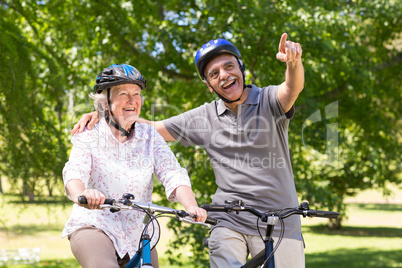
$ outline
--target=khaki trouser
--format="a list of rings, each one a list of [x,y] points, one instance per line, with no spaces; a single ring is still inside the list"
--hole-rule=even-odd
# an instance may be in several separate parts
[[[253,257],[264,249],[264,244],[259,236],[245,235],[226,228],[219,227],[213,230],[210,236],[209,242],[210,256],[210,262],[211,268],[221,268],[223,267],[238,268],[246,263],[248,255],[249,253]],[[305,268],[304,247],[303,241],[301,241],[294,239],[283,238],[274,256],[275,260],[275,268]],[[274,248],[279,237],[274,237]]]
[[[117,254],[113,243],[107,235],[102,230],[92,226],[86,226],[88,227],[83,227],[75,231],[70,235],[68,237],[70,241],[70,246],[73,254],[81,266],[85,268],[118,268],[123,267],[130,261],[128,253],[122,259]],[[156,250],[154,248],[151,252],[153,267],[157,268],[158,267]]]

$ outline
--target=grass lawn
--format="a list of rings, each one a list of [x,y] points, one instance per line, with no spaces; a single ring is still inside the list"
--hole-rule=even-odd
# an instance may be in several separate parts
[[[348,205],[347,212],[348,219],[344,221],[343,226],[340,230],[333,230],[329,231],[326,227],[326,220],[318,218],[306,219],[302,219],[302,226],[303,234],[306,244],[306,267],[311,268],[326,267],[330,268],[334,267],[346,267],[350,268],[361,267],[369,268],[372,267],[402,267],[402,191],[399,187],[394,187],[394,194],[386,199],[377,191],[373,190],[366,191],[353,198],[347,200]]]
[[[375,206],[368,204],[349,204],[350,218],[340,230],[333,231],[329,231],[325,225],[304,223],[313,219],[304,219],[303,233],[306,243],[306,267],[402,267],[402,257],[401,253],[402,247],[402,216],[400,212],[402,209],[402,205],[398,204]],[[356,224],[361,222],[361,217],[367,218],[366,224]]]
[[[36,204],[23,204],[19,197],[5,194],[0,196],[0,248],[11,249],[41,247],[41,262],[39,267],[80,267],[72,256],[69,246],[68,239],[61,239],[61,231],[71,211],[71,203],[64,198],[60,198],[55,202],[46,199]]]
[[[329,231],[326,227],[326,220],[315,218],[302,219],[304,237],[306,244],[306,268],[325,267],[402,267],[402,189],[395,188],[396,194],[388,201],[383,198],[375,191],[364,192],[353,199],[349,199],[348,214],[349,218],[345,221],[341,230]],[[68,239],[61,239],[61,231],[71,211],[71,203],[65,197],[58,197],[56,201],[45,198],[35,204],[23,204],[19,198],[13,195],[3,194],[0,198],[0,248],[15,249],[25,247],[41,247],[41,261],[38,267],[80,267],[71,254]],[[171,268],[175,267],[167,264],[163,252],[167,247],[172,234],[162,225],[162,239],[158,247],[160,259],[160,266]],[[183,267],[192,267],[190,263]]]

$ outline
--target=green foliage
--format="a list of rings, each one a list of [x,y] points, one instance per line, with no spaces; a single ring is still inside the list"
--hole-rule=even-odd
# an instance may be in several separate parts
[[[38,185],[47,185],[50,191],[55,184],[61,186],[61,171],[66,161],[69,145],[69,130],[78,117],[93,109],[88,96],[98,72],[113,63],[126,63],[136,66],[148,79],[143,116],[153,120],[160,120],[198,106],[215,98],[196,76],[193,55],[203,43],[216,38],[228,38],[240,49],[247,69],[247,82],[262,86],[283,83],[285,66],[275,58],[281,33],[287,32],[291,41],[299,42],[302,46],[306,79],[305,88],[296,103],[296,115],[291,121],[289,138],[296,184],[300,197],[320,207],[344,211],[343,199],[361,190],[376,187],[385,189],[386,181],[400,182],[401,154],[401,122],[397,115],[401,113],[401,62],[402,56],[401,1],[363,0],[323,1],[261,1],[249,0],[239,1],[207,0],[135,1],[74,0],[56,1],[0,1],[0,100],[0,128],[1,171],[20,193],[40,194]],[[172,148],[184,167],[188,169],[199,203],[208,203],[216,188],[213,173],[204,150],[196,147],[186,148],[174,142]],[[203,234],[174,224],[179,240],[199,244]],[[194,247],[194,262],[200,265],[207,259],[205,252]],[[156,185],[156,191],[163,194],[162,186]]]
[[[1,151],[1,170],[15,187],[19,186],[24,193],[29,195],[32,202],[36,192],[37,184],[45,182],[50,193],[55,184],[61,177],[61,170],[63,162],[67,159],[65,137],[61,132],[63,102],[62,98],[64,94],[62,85],[64,81],[61,76],[58,60],[49,53],[44,43],[39,43],[41,35],[36,28],[35,23],[32,19],[33,14],[24,15],[26,10],[16,1],[16,6],[4,5],[0,10],[2,19],[0,24],[2,35],[0,43],[1,50],[0,59],[5,64],[1,64],[0,95],[2,101],[0,107],[0,120],[2,124],[2,129],[0,135]]]
[[[298,132],[290,134],[292,149],[295,176],[301,197],[338,211],[344,212],[343,198],[355,194],[360,190],[375,187],[383,188],[386,181],[400,181],[400,121],[396,116],[401,110],[400,100],[401,58],[402,54],[401,39],[401,25],[393,15],[401,12],[400,2],[355,2],[349,1],[342,5],[335,3],[317,6],[307,13],[302,7],[298,12],[302,19],[298,24],[297,32],[307,36],[300,36],[304,49],[303,53],[306,73],[306,86],[297,103],[300,108],[302,117],[296,116],[292,123],[292,129],[308,130],[303,140]],[[338,128],[337,144],[333,151],[333,163],[327,159],[331,145],[328,137],[330,124]],[[318,109],[322,117],[321,121],[304,129],[305,120]],[[328,114],[331,103],[336,106],[335,118],[331,118]],[[341,216],[334,226],[340,226]]]

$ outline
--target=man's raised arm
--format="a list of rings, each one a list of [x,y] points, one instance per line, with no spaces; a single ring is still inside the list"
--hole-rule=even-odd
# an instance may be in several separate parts
[[[287,41],[287,34],[283,33],[279,45],[279,50],[276,56],[279,61],[286,62],[287,66],[285,77],[285,82],[280,85],[278,89],[278,98],[284,112],[288,112],[294,104],[299,94],[304,88],[304,68],[301,60],[302,52],[301,44]]]

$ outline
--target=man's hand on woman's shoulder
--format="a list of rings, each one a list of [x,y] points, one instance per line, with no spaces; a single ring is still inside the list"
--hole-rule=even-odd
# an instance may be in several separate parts
[[[71,135],[75,135],[84,131],[84,130],[86,126],[88,130],[92,129],[97,122],[99,122],[99,119],[98,114],[95,110],[94,112],[88,113],[83,115],[80,119],[78,123],[76,123],[71,131]]]

